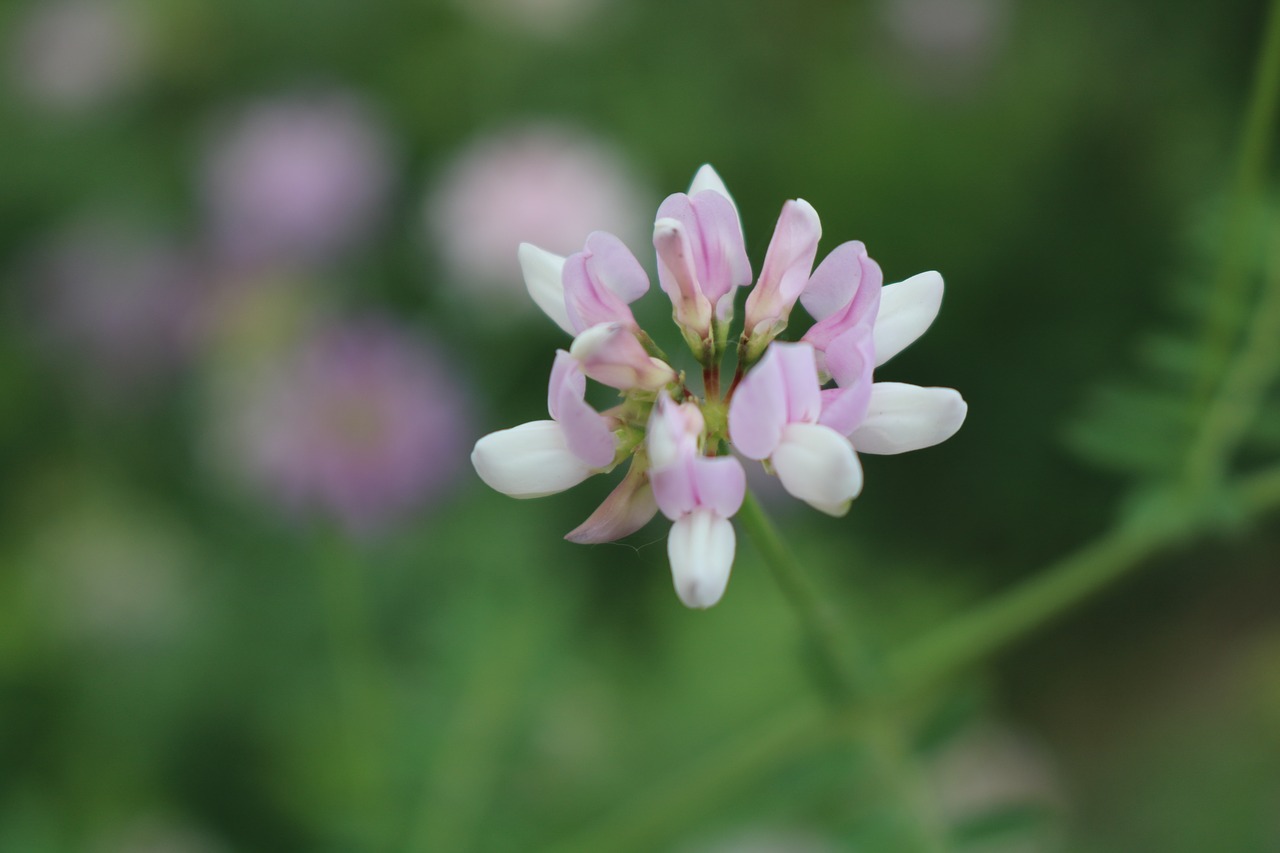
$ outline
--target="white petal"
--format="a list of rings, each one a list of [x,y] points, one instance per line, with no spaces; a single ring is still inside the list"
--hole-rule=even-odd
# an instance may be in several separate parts
[[[709,164],[705,164],[697,171],[687,194],[691,197],[700,192],[708,190],[717,192],[729,200],[741,224],[741,216],[733,198],[729,193],[723,181],[714,168]]]
[[[883,364],[917,339],[927,330],[939,312],[944,288],[942,276],[936,270],[918,274],[898,283],[885,286],[881,292],[881,299],[874,326],[873,336],[876,355],[876,366]]]
[[[700,508],[674,522],[668,538],[668,551],[675,589],[682,602],[690,608],[706,609],[717,603],[723,595],[730,573],[735,551],[735,537],[733,527],[729,521],[708,508]]]
[[[771,462],[783,486],[789,493],[825,513],[838,517],[846,513],[852,500],[860,493],[863,482],[862,470],[851,443],[831,428],[817,424],[793,423],[785,428],[779,445],[771,457]]]
[[[868,413],[862,424],[849,436],[857,451],[875,454],[895,454],[928,447],[944,441],[956,433],[965,420],[967,405],[959,393],[951,388],[923,387],[899,383],[874,383]]]
[[[521,243],[518,249],[518,256],[527,289],[534,302],[559,326],[570,335],[574,334],[566,309],[562,274],[565,258],[528,243]]]
[[[531,422],[484,436],[476,444],[471,456],[471,461],[481,479],[493,489],[516,498],[531,498],[544,496],[565,490],[583,481],[595,471],[568,449],[563,431],[555,421],[544,420]]]

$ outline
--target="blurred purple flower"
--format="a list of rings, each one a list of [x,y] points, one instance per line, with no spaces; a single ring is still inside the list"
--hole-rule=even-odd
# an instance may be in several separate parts
[[[363,242],[378,224],[392,179],[391,145],[386,133],[363,102],[348,94],[333,93],[262,100],[247,108],[210,139],[202,171],[202,189],[217,252],[234,264],[290,263],[327,260]]]
[[[325,327],[254,383],[242,405],[231,410],[236,420],[227,450],[248,481],[293,513],[334,518],[351,533],[372,534],[443,493],[454,481],[467,456],[469,401],[440,354],[412,339],[385,320],[368,318]]]
[[[105,379],[110,391],[135,388],[171,373],[189,359],[196,337],[195,319],[205,289],[193,258],[164,238],[135,229],[93,220],[72,226],[37,253],[29,279],[33,287],[38,339],[60,359],[92,377],[95,386]]]
[[[16,89],[29,99],[51,110],[66,113],[84,112],[105,104],[124,92],[136,81],[145,62],[145,42],[141,18],[126,0],[42,0],[30,3],[26,16],[19,20],[10,40],[10,61]]]
[[[637,213],[649,208],[648,194],[636,183],[621,155],[603,142],[580,131],[548,124],[513,129],[476,140],[447,168],[427,200],[426,213],[430,239],[458,287],[481,288],[480,296],[520,310],[529,305],[515,248],[525,241],[557,254],[568,255],[580,250],[589,232],[606,230],[628,240],[647,240],[650,224]]]

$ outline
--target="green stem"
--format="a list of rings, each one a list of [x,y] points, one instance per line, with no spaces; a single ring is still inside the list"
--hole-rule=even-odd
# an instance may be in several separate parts
[[[880,668],[867,647],[852,635],[829,600],[786,546],[755,497],[748,494],[737,517],[761,554],[799,618],[821,666],[822,683],[831,685],[838,707],[850,708],[858,702],[863,712],[863,724],[847,733],[865,742],[872,758],[871,778],[881,795],[890,800],[897,816],[895,846],[904,853],[941,853],[945,848],[945,834],[937,824],[935,814],[916,777],[914,756],[910,755],[903,721],[880,705],[884,697]]]
[[[1138,568],[1159,552],[1212,530],[1233,516],[1223,514],[1221,504],[1172,502],[1165,506],[1159,525],[1124,525],[1046,568],[1012,590],[949,621],[887,658],[887,670],[901,693],[927,685],[975,663],[1037,629]],[[1225,504],[1233,509],[1236,518],[1253,518],[1280,508],[1280,467],[1238,479],[1224,494]]]
[[[1168,523],[1139,532],[1107,534],[981,608],[957,617],[886,659],[890,683],[903,694],[923,688],[1021,639],[1046,621],[1059,616],[1138,567],[1163,548],[1212,528],[1221,518],[1202,503],[1199,514],[1169,519]],[[835,720],[801,699],[792,706],[727,742],[724,746],[631,795],[616,797],[623,805],[589,831],[554,849],[567,851],[652,849],[661,841],[778,768],[801,749],[838,735],[875,733],[876,719],[854,710]],[[1280,466],[1239,479],[1226,496],[1246,518],[1280,509]],[[792,560],[775,533],[765,533],[761,548],[780,549],[781,563]]]
[[[1269,7],[1263,43],[1259,54],[1249,105],[1245,117],[1228,217],[1222,259],[1212,284],[1212,302],[1205,326],[1201,375],[1197,384],[1197,398],[1202,400],[1208,396],[1228,358],[1242,314],[1246,250],[1254,232],[1247,224],[1259,200],[1280,91],[1280,0],[1273,0]]]
[[[1059,616],[1138,567],[1162,549],[1212,528],[1222,517],[1201,504],[1201,515],[1184,516],[1143,533],[1109,533],[986,605],[959,616],[886,658],[886,670],[901,699],[1017,641],[1048,620]],[[567,851],[652,849],[674,832],[712,810],[795,756],[800,749],[851,734],[876,735],[879,718],[854,709],[835,719],[803,700],[799,701],[708,754],[633,794],[615,798],[622,806],[589,831],[554,849]],[[1244,517],[1254,517],[1280,509],[1280,466],[1240,478],[1226,496]]]
[[[878,679],[877,668],[869,652],[851,636],[834,607],[791,553],[756,499],[748,492],[737,518],[770,569],[809,637],[826,676],[833,684],[838,699],[843,702],[872,695]]]
[[[1266,282],[1257,302],[1242,348],[1225,373],[1219,390],[1210,403],[1188,456],[1186,468],[1186,483],[1190,493],[1204,492],[1220,483],[1226,475],[1231,456],[1257,415],[1268,389],[1280,371],[1280,253],[1276,253],[1269,267]]]
[[[1013,589],[943,624],[889,657],[886,663],[892,678],[903,690],[931,682],[981,659],[1045,623],[1141,565],[1143,559],[1154,550],[1152,541],[1113,531],[1047,568]]]

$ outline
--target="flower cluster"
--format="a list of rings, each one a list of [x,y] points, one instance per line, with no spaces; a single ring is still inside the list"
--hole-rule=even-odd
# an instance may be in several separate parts
[[[792,495],[833,516],[843,516],[863,486],[858,453],[893,454],[931,446],[956,433],[968,408],[956,390],[872,381],[873,370],[910,344],[930,326],[940,307],[944,283],[937,272],[926,272],[889,286],[860,241],[841,243],[814,269],[821,227],[815,208],[800,199],[785,202],[757,281],[746,298],[735,373],[726,391],[721,393],[721,365],[728,349],[737,291],[753,281],[737,207],[715,170],[703,165],[687,193],[672,194],[659,206],[653,231],[660,287],[672,300],[674,321],[702,369],[703,393],[699,397],[636,321],[630,306],[651,288],[645,269],[619,239],[602,231],[589,235],[583,251],[565,258],[524,243],[518,253],[532,299],[574,340],[556,354],[548,395],[549,418],[486,435],[476,443],[471,462],[487,485],[514,498],[533,498],[558,492],[631,459],[629,472],[599,508],[565,538],[580,543],[608,542],[636,531],[660,511],[672,523],[667,548],[676,590],[685,605],[705,609],[721,599],[736,550],[731,518],[745,500],[745,473],[739,457],[759,461]],[[621,391],[621,404],[600,413],[586,401],[587,378]],[[797,300],[816,321],[796,343],[778,342]]]

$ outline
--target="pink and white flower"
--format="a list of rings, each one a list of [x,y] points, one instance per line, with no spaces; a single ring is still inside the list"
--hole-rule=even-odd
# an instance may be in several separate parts
[[[823,404],[814,352],[810,345],[776,343],[744,378],[734,396],[729,409],[729,436],[735,448],[749,459],[768,461],[787,492],[832,516],[844,515],[863,486],[863,474],[852,446],[842,434],[821,422]]]
[[[668,519],[674,522],[668,538],[668,552],[676,590],[683,603],[692,608],[708,608],[720,600],[727,584],[735,551],[735,535],[729,520],[739,509],[745,497],[745,472],[736,458],[702,455],[706,424],[700,408],[692,401],[678,405],[663,391],[651,414],[647,441],[651,466],[650,477],[657,506]]]
[[[736,206],[716,173],[706,165],[695,177],[688,194],[678,193],[669,196],[658,209],[653,238],[658,258],[658,273],[661,286],[673,302],[673,316],[694,353],[703,362],[722,354],[737,288],[751,283],[751,266],[746,254],[742,227]]]
[[[746,474],[739,459],[722,451],[726,445],[747,459],[760,460],[790,494],[835,517],[845,514],[863,486],[859,452],[894,454],[933,445],[957,432],[968,408],[955,390],[873,382],[873,370],[922,334],[937,314],[942,294],[942,277],[931,271],[883,288],[880,268],[856,240],[841,244],[813,271],[821,230],[817,212],[800,198],[785,203],[754,290],[747,298],[737,373],[724,396],[720,392],[720,372],[737,289],[752,279],[738,211],[718,174],[704,165],[686,193],[670,195],[659,210],[653,236],[661,287],[672,301],[674,322],[702,370],[705,391],[700,399],[637,323],[630,306],[650,289],[648,276],[619,239],[598,231],[588,237],[583,251],[565,258],[527,243],[519,247],[519,258],[531,297],[574,341],[553,366],[549,404],[552,419],[494,433],[479,440],[471,459],[484,482],[516,498],[551,494],[631,458],[628,474],[589,519],[565,537],[579,543],[605,542],[635,532],[660,511],[671,523],[667,551],[677,594],[688,607],[706,608],[720,601],[728,581],[737,542],[731,520],[745,500]],[[601,414],[584,402],[587,378],[620,390],[623,403]],[[798,343],[777,342],[799,300],[817,321]]]
[[[515,498],[542,497],[568,489],[594,474],[612,467],[618,442],[606,417],[599,414],[585,401],[586,377],[577,361],[567,352],[561,350],[556,353],[548,394],[548,408],[551,419],[535,421],[486,435],[475,446],[470,459],[482,480],[496,490]]]

